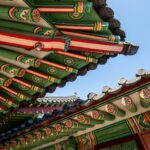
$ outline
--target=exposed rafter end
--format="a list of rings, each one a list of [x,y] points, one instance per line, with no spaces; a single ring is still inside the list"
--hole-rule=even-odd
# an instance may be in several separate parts
[[[139,48],[139,46],[130,44],[131,43],[127,43],[125,42],[123,50],[123,54],[126,55],[135,55],[137,52]]]

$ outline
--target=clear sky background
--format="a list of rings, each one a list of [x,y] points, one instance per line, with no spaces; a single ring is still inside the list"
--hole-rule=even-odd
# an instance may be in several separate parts
[[[120,20],[122,29],[126,32],[126,41],[133,43],[140,46],[139,50],[137,54],[132,56],[128,56],[120,55],[117,57],[109,59],[107,63],[104,65],[99,65],[97,69],[93,71],[89,71],[86,75],[82,77],[78,76],[77,80],[73,82],[68,82],[66,86],[63,88],[57,88],[55,92],[51,94],[47,94],[47,96],[69,96],[74,94],[74,92],[77,92],[78,96],[82,99],[86,99],[88,93],[93,92],[99,94],[100,94],[103,86],[107,85],[113,88],[113,87],[117,86],[117,82],[121,77],[125,77],[127,79],[133,79],[135,76],[135,74],[139,68],[142,68],[146,70],[150,71],[150,0],[107,0],[108,5],[113,9],[115,13],[115,17],[119,20]]]

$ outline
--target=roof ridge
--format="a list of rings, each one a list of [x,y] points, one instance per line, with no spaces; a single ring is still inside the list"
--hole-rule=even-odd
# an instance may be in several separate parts
[[[90,101],[91,99],[94,100],[100,100],[104,97],[106,93],[110,93],[112,94],[117,92],[122,89],[123,86],[129,86],[136,83],[142,79],[140,78],[143,78],[150,77],[150,71],[146,71],[145,69],[138,69],[136,75],[135,73],[135,78],[130,80],[128,80],[123,77],[118,80],[118,86],[117,86],[113,88],[112,88],[108,86],[103,86],[101,94],[97,94],[92,92],[87,95],[87,97]]]

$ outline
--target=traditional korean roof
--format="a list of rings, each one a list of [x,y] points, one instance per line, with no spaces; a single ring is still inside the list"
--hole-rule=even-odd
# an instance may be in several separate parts
[[[70,103],[75,101],[80,98],[75,94],[76,95],[70,96],[61,96],[63,97],[57,96],[59,97],[54,96],[41,98],[38,98],[35,103],[38,104],[54,104],[54,105],[58,103],[59,104]]]
[[[29,127],[29,125],[33,123],[33,119],[35,123],[39,118],[41,116],[47,115],[49,116],[56,113],[58,111],[63,111],[66,107],[70,107],[75,106],[83,101],[78,97],[76,93],[74,94],[76,95],[70,96],[59,97],[51,96],[52,97],[38,98],[32,105],[26,106],[28,105],[23,105],[18,108],[16,112],[10,112],[12,113],[5,115],[7,116],[1,116],[0,127],[0,133],[9,130],[13,128],[17,129],[18,127],[21,128],[20,130],[27,126]]]
[[[53,96],[49,97],[39,98],[34,102],[28,106],[22,106],[18,109],[16,110],[19,112],[26,113],[37,114],[41,113],[46,114],[51,114],[55,111],[57,110],[58,111],[63,111],[64,108],[67,107],[74,105],[79,101],[80,101],[80,99],[76,94],[72,96],[57,97]]]
[[[75,80],[78,75],[84,76],[87,72],[87,71],[96,69],[97,65],[106,63],[108,58],[116,56],[117,54],[132,55],[137,52],[138,46],[133,45],[125,41],[125,32],[120,29],[120,22],[114,18],[114,13],[112,9],[107,6],[105,1],[89,1],[85,0],[79,1],[62,0],[58,1],[49,1],[44,0],[40,1],[32,0],[12,0],[10,1],[0,1],[0,78],[0,111],[1,115],[9,113],[25,103],[28,105],[32,104],[38,97],[44,97],[46,92],[54,92],[57,87],[63,87],[67,82]]]
[[[78,100],[78,106],[76,102],[76,104],[63,108],[63,111],[55,111],[50,115],[46,115],[37,120],[38,119],[32,119],[32,123],[27,126],[25,124],[23,129],[19,128],[14,133],[14,129],[11,129],[11,131],[0,134],[2,140],[1,141],[5,146],[8,145],[8,141],[12,147],[14,141],[17,145],[22,138],[24,141],[23,143],[29,142],[29,134],[33,142],[31,146],[31,144],[24,144],[24,148],[32,149],[30,148],[40,149],[57,143],[66,140],[70,136],[79,136],[88,132],[91,132],[95,130],[100,129],[112,124],[125,120],[130,123],[132,123],[132,120],[137,120],[133,117],[143,113],[148,119],[150,124],[150,117],[149,113],[144,113],[150,111],[150,72],[143,69],[140,69],[136,75],[136,78],[132,80],[126,80],[125,78],[121,78],[118,82],[118,88],[111,88],[105,85],[101,94],[97,94],[93,93],[88,94],[88,98],[86,101]]]

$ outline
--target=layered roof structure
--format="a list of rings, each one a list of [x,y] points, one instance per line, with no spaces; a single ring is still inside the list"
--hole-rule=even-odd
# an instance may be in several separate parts
[[[32,125],[32,123],[36,123],[35,124],[39,122],[43,116],[46,117],[46,116],[49,117],[53,114],[53,115],[59,111],[59,112],[63,112],[66,108],[70,108],[70,107],[79,105],[83,102],[82,101],[77,95],[72,95],[74,96],[62,97],[51,97],[39,98],[33,103],[29,106],[23,105],[18,108],[17,111],[10,114],[8,114],[5,116],[3,118],[0,122],[0,134],[1,132],[3,136],[3,132],[10,130],[15,127],[16,131],[17,131],[17,128],[21,131],[23,128]],[[0,140],[2,140],[2,137],[0,137]]]
[[[12,116],[10,116],[4,120],[1,121],[1,129],[5,128],[4,132],[0,134],[1,144],[2,142],[1,149],[17,148],[18,149],[35,149],[33,150],[42,149],[50,149],[55,150],[68,149],[69,146],[75,148],[75,143],[78,145],[78,149],[86,149],[90,146],[92,148],[97,144],[106,142],[115,139],[139,133],[144,131],[150,129],[150,114],[149,110],[150,106],[150,73],[142,69],[138,71],[135,79],[131,80],[126,80],[125,78],[121,78],[118,82],[118,87],[112,88],[105,86],[104,87],[101,94],[89,93],[86,101],[81,100],[76,96],[71,97],[72,104],[70,101],[70,97],[66,97],[66,102],[71,103],[64,106],[62,110],[57,109],[50,114],[50,113],[43,112],[43,115],[30,119],[31,115],[35,116],[35,113],[29,112],[19,112],[19,110]],[[25,122],[22,123],[17,126],[6,131],[7,124],[13,123],[13,119],[20,118],[16,115],[22,115],[22,119],[28,116]],[[70,143],[72,139],[75,142],[73,145],[67,143],[68,139]],[[46,99],[41,99],[36,100],[40,103]],[[53,97],[55,101],[54,104],[58,101]],[[62,98],[62,102],[64,102],[64,98]],[[44,105],[43,108],[48,107]],[[87,144],[84,144],[86,140]],[[47,99],[45,102],[47,103]]]
[[[58,1],[54,0],[49,1],[45,0],[8,0],[6,1],[0,1],[0,112],[2,117],[4,114],[9,113],[20,105],[24,105],[26,103],[27,105],[32,104],[34,100],[39,97],[44,97],[46,92],[54,92],[56,88],[65,86],[66,82],[75,80],[78,75],[84,76],[87,72],[87,71],[96,69],[97,65],[106,63],[108,58],[116,56],[117,54],[132,55],[137,52],[138,47],[126,42],[125,41],[125,33],[120,28],[120,22],[114,18],[114,13],[112,9],[107,6],[105,1],[89,1],[85,0],[79,1],[62,0]]]
[[[75,94],[73,96],[61,97],[44,97],[47,92],[52,93],[58,87],[64,87],[67,82],[71,82],[76,80],[77,76],[84,76],[88,71],[96,69],[98,64],[102,65],[106,63],[108,58],[114,57],[119,54],[128,55],[133,55],[138,51],[138,46],[126,42],[125,37],[125,33],[121,28],[120,22],[114,16],[113,10],[106,5],[106,0],[49,0],[1,0],[0,3],[0,150],[21,149],[40,149],[65,150],[77,147],[84,150],[88,147],[93,148],[97,143],[106,141],[106,137],[102,134],[104,133],[96,134],[98,130],[107,131],[108,124],[121,124],[122,135],[137,133],[143,130],[149,129],[150,118],[149,107],[149,91],[149,72],[142,70],[139,71],[135,80],[129,81],[122,78],[119,82],[119,86],[113,90],[105,85],[101,95],[90,93],[87,100],[83,100]],[[136,118],[143,123],[136,125],[140,128],[136,130],[131,120],[136,120]],[[90,145],[83,142],[89,143],[89,138],[92,139]],[[103,140],[98,139],[103,135]]]

